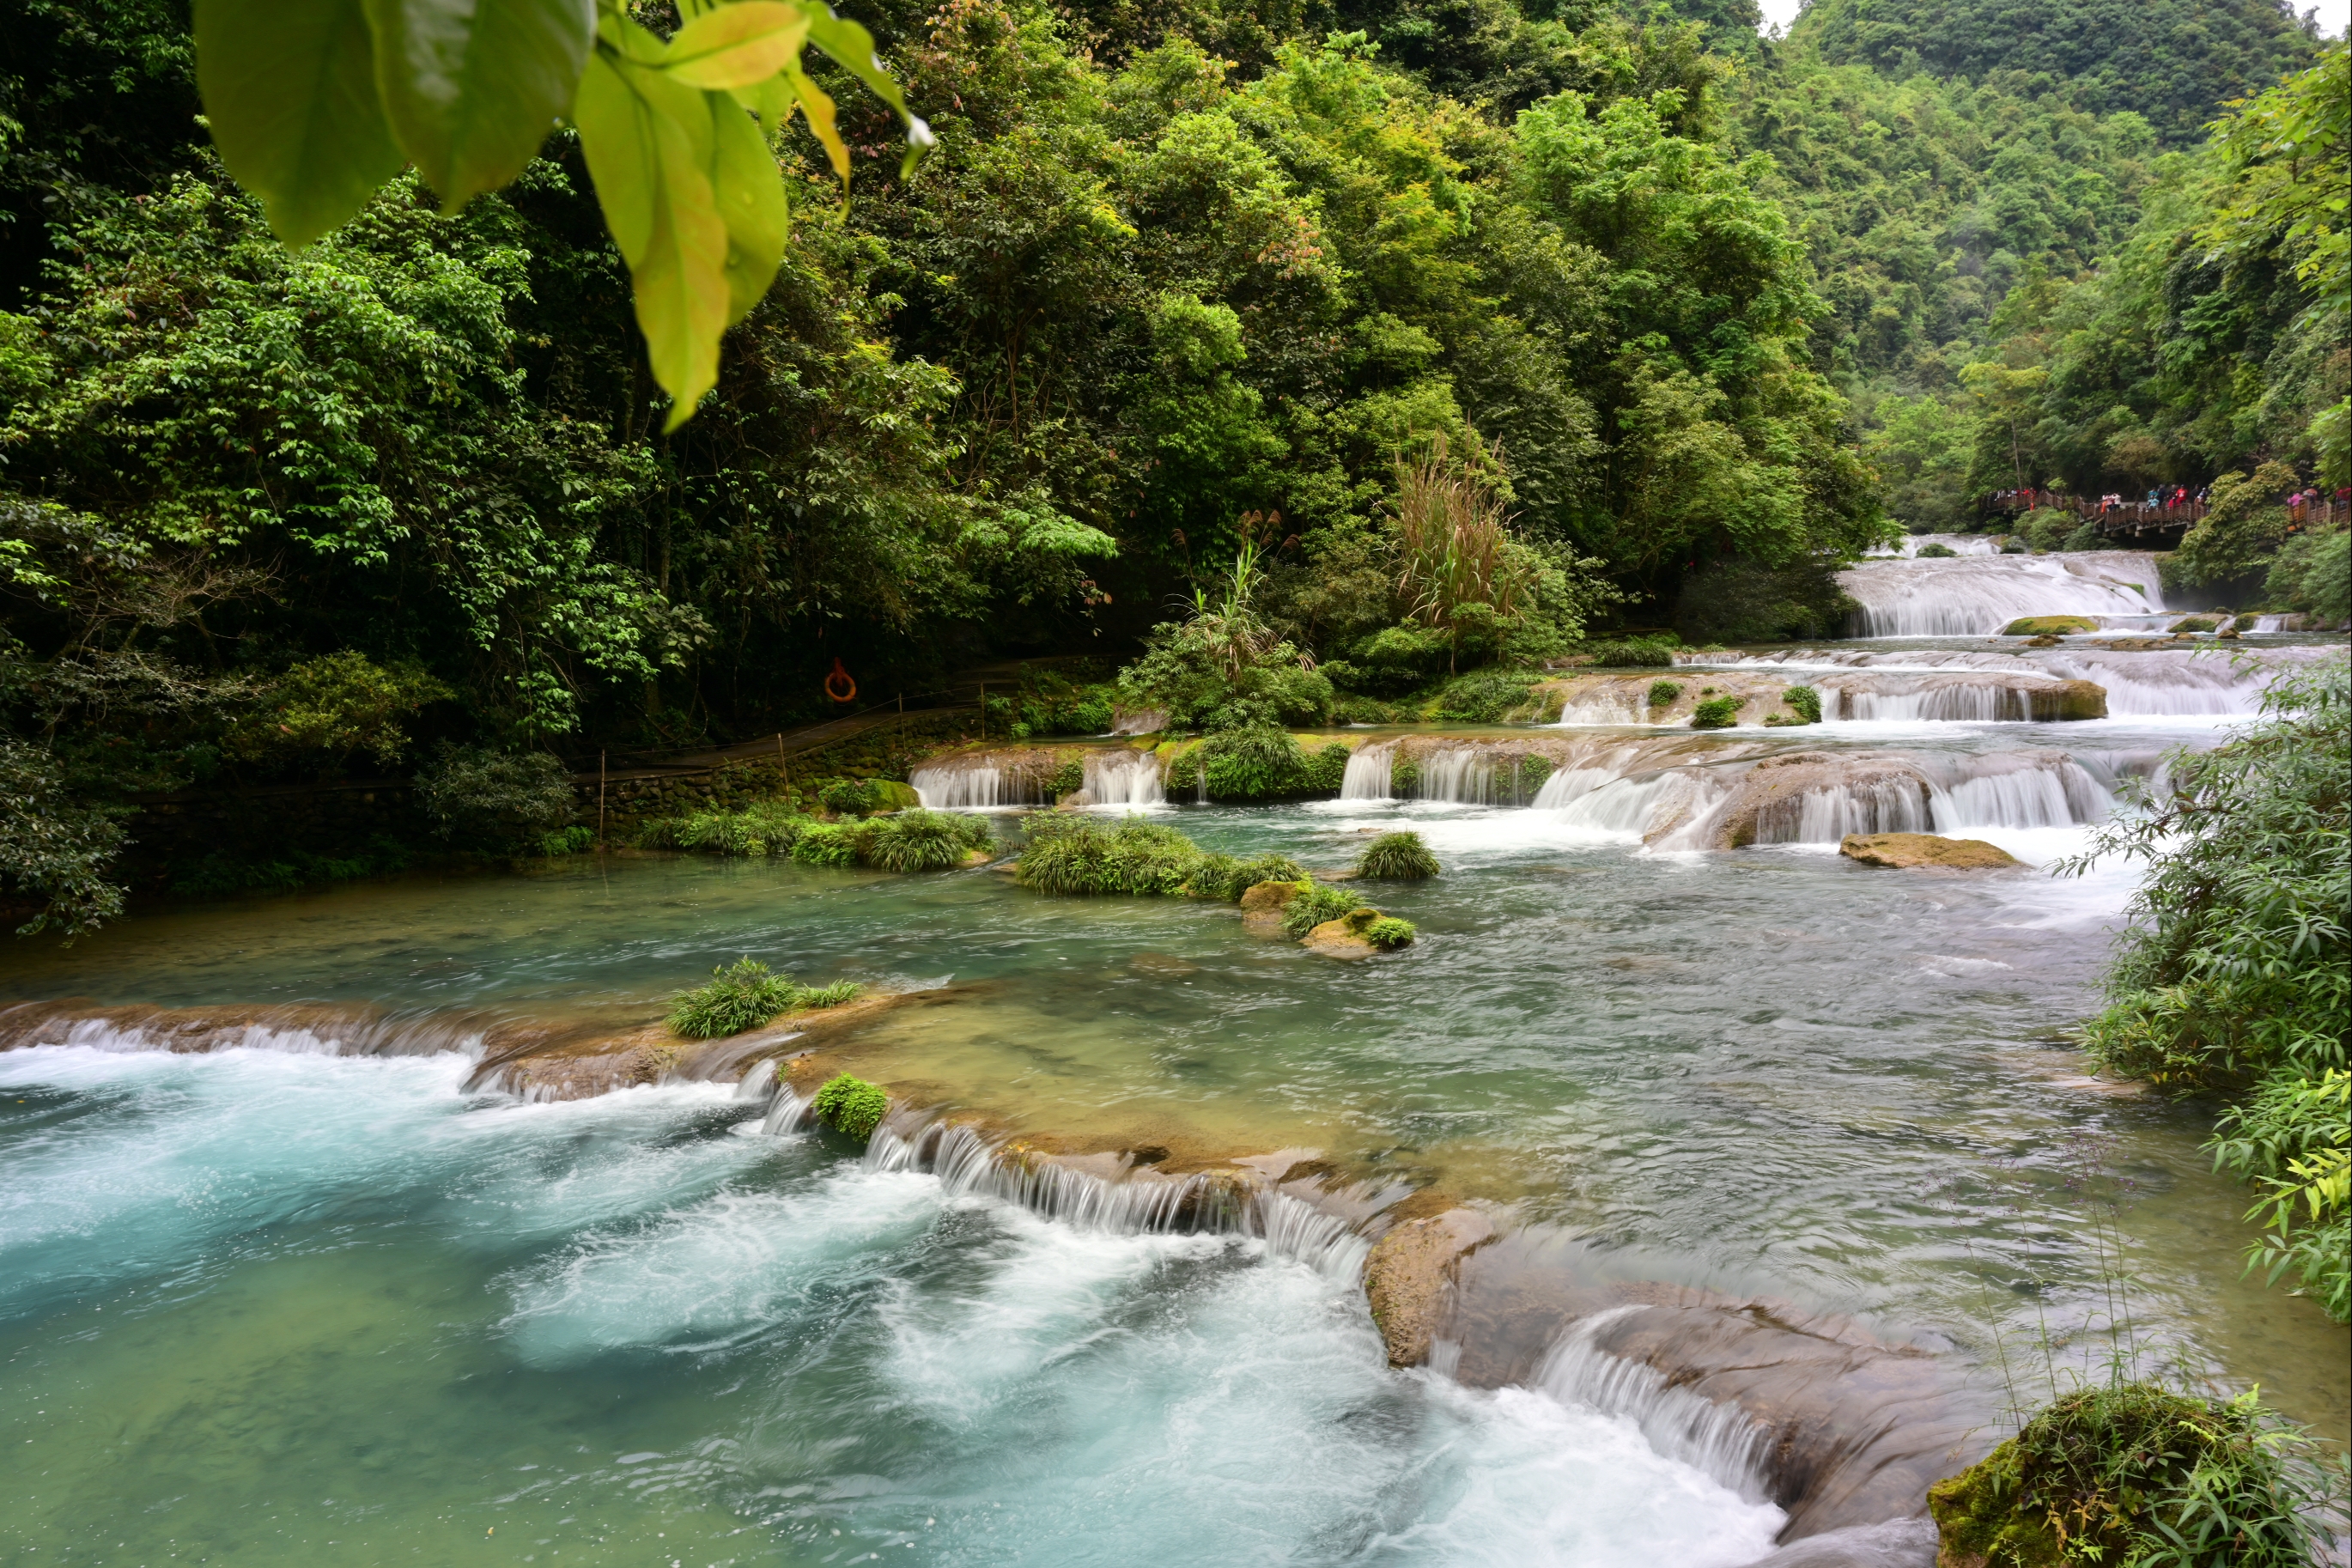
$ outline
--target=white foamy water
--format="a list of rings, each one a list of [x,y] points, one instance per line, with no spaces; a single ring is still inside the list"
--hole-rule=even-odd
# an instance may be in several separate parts
[[[280,1507],[358,1542],[403,1551],[458,1511],[489,1507],[499,1540],[562,1531],[573,1547],[642,1534],[648,1559],[705,1562],[809,1547],[892,1562],[1222,1563],[1313,1560],[1344,1542],[1353,1562],[1730,1568],[1768,1553],[1783,1514],[1649,1437],[1641,1414],[1524,1388],[1474,1394],[1433,1374],[1390,1372],[1330,1218],[1284,1197],[1236,1229],[1168,1230],[1082,1189],[1007,1194],[981,1173],[829,1154],[818,1139],[727,1136],[728,1124],[791,1100],[765,1076],[545,1106],[463,1094],[464,1058],[354,1058],[241,1049],[208,1057],[47,1046],[0,1054],[0,1085],[70,1108],[0,1147],[0,1309],[89,1299],[67,1349],[102,1359],[75,1387],[103,1397],[112,1353],[151,1358],[142,1408],[151,1427],[210,1401],[238,1414],[217,1455],[263,1440],[268,1479],[215,1471],[217,1498],[175,1489],[164,1545],[242,1542],[251,1486],[306,1486],[330,1500]],[[343,1445],[270,1447],[323,1420],[381,1458],[363,1512],[339,1516]],[[49,1486],[121,1476],[116,1424],[101,1444],[42,1449]],[[124,1293],[168,1270],[170,1311],[142,1315]],[[106,1523],[109,1540],[150,1532],[137,1515]],[[180,1367],[202,1369],[201,1394],[180,1388]]]
[[[1886,708],[1841,713],[1849,718],[1898,718],[1904,692],[1933,690],[1947,678],[1974,676],[2030,686],[2036,680],[2089,679],[2106,690],[2108,718],[2224,718],[2258,713],[2263,693],[2282,673],[2343,655],[2340,650],[2317,646],[2267,648],[2256,653],[2211,643],[2177,648],[2116,650],[2074,641],[2057,647],[2005,651],[1868,647],[1802,647],[1756,653],[1685,654],[1676,662],[1696,668],[1769,668],[1827,676],[1811,681],[1826,694],[1833,690],[1864,692],[1884,685],[1893,699]],[[1929,717],[1930,701],[1923,700],[1917,717]],[[1856,672],[1850,681],[1841,672]]]
[[[1160,760],[1153,752],[1130,751],[1088,751],[1084,759],[1083,787],[1094,806],[1124,810],[1153,808],[1165,804]]]
[[[1862,637],[1996,635],[2018,617],[2041,615],[2144,616],[2165,611],[2155,556],[2146,552],[2117,551],[2043,555],[1973,555],[1952,559],[1867,560],[1839,574],[1840,584],[1862,606],[1853,631]]]

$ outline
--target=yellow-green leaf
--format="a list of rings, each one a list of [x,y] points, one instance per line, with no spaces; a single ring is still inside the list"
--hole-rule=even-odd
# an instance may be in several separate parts
[[[836,128],[835,101],[796,66],[782,73],[782,78],[807,118],[811,129],[826,151],[833,169],[846,191],[852,175],[849,152]]]
[[[900,89],[880,61],[870,33],[857,23],[835,16],[824,0],[801,0],[801,7],[809,19],[808,41],[849,71],[899,114],[907,129],[907,149],[901,163],[901,177],[911,171],[936,141],[926,121],[909,110]]]
[[[671,38],[663,65],[667,74],[687,86],[709,89],[724,89],[752,86],[795,62],[812,25],[806,11],[778,0],[743,0],[706,12],[680,28]]]
[[[709,94],[714,131],[711,178],[717,206],[729,236],[726,274],[729,290],[728,324],[740,321],[765,295],[779,269],[789,230],[789,208],[779,169],[766,142],[749,115],[729,95]]]
[[[200,0],[194,11],[198,84],[215,143],[231,175],[262,200],[273,232],[289,246],[301,247],[347,222],[401,166],[402,159],[377,99],[372,37],[360,0]]]
[[[400,145],[451,213],[475,195],[509,184],[537,152],[574,98],[596,25],[592,0],[365,0],[375,40],[376,82]]]

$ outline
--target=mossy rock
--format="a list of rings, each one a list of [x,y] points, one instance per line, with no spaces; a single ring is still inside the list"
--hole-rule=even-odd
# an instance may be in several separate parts
[[[2291,1477],[2280,1443],[2284,1432],[2251,1394],[2227,1402],[2207,1401],[2141,1383],[2119,1383],[2062,1394],[1976,1466],[1929,1489],[1928,1506],[1939,1534],[1938,1568],[2067,1568],[2084,1563],[2122,1564],[2158,1558],[2203,1563],[2275,1564],[2317,1561],[2297,1516],[2299,1486]]]
[[[878,813],[919,808],[922,805],[919,794],[907,784],[889,779],[874,779],[866,782],[866,789],[871,811]]]
[[[1942,868],[1967,869],[2015,868],[2023,864],[1990,842],[1911,833],[1891,833],[1870,835],[1847,835],[1841,843],[1841,854],[1864,865],[1887,868]]]
[[[1301,885],[1296,881],[1269,881],[1256,884],[1244,890],[1239,901],[1246,930],[1259,934],[1282,936],[1286,906],[1301,892]]]
[[[2168,628],[2171,633],[2178,635],[2181,634],[2216,631],[2221,623],[2219,617],[2207,616],[2190,616],[2177,621]]]
[[[1301,942],[1307,950],[1328,957],[1349,960],[1368,958],[1377,955],[1379,950],[1349,923],[1349,917],[1343,917],[1315,926]]]
[[[2107,716],[2107,695],[2105,688],[2088,680],[2071,679],[2052,687],[2034,688],[2028,692],[2030,710],[2033,720],[2041,721],[2067,721],[2103,719]]]
[[[2094,632],[2098,629],[2098,622],[2089,617],[2069,615],[2053,615],[2020,618],[2010,623],[2000,635],[2027,637]]]

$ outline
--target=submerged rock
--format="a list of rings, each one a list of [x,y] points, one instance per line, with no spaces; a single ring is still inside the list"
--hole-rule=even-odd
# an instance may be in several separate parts
[[[1391,1365],[1402,1368],[1426,1363],[1462,1259],[1496,1235],[1492,1224],[1478,1212],[1458,1206],[1439,1214],[1398,1223],[1376,1244],[1366,1261],[1363,1280],[1371,1315],[1382,1336]]]
[[[1998,868],[2021,867],[2022,863],[1996,846],[1983,840],[1949,838],[1929,834],[1889,833],[1870,835],[1847,835],[1841,843],[1840,854],[1868,866],[1893,868]]]

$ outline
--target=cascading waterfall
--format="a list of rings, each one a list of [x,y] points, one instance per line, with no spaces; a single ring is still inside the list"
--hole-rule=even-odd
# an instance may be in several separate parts
[[[2281,674],[2329,656],[2329,650],[2315,647],[2270,648],[2253,658],[2218,646],[2121,651],[2076,643],[2059,647],[2000,652],[1950,650],[1907,652],[1853,648],[1800,648],[1752,654],[1679,654],[1676,664],[1692,668],[1746,669],[1766,668],[1790,671],[1864,670],[1894,676],[1987,672],[2011,679],[2022,674],[2095,682],[2106,690],[2109,717],[2226,716],[2258,712],[2263,690]],[[1895,712],[1856,713],[1850,717],[1904,717]],[[1826,693],[1837,681],[1815,681]]]
[[[1977,534],[1930,533],[1907,536],[1891,550],[1874,550],[1869,553],[1874,558],[1884,555],[1907,559],[1918,557],[1920,551],[1937,544],[1956,556],[1988,556],[2000,554],[2000,540],[1995,536]]]
[[[1361,746],[1350,754],[1344,770],[1339,798],[1343,801],[1376,802],[1392,799],[1391,790],[1396,747],[1391,742]]]
[[[1843,676],[1813,681],[1822,697],[1826,718],[1847,721],[1977,722],[2023,721],[2032,720],[2032,697],[2027,686],[1955,674],[1944,677]],[[2035,679],[2031,685],[2053,684]]]
[[[1129,1234],[1159,1232],[1226,1234],[1262,1239],[1272,1253],[1305,1263],[1331,1277],[1352,1279],[1360,1274],[1370,1246],[1344,1221],[1289,1194],[1214,1173],[1163,1176],[1147,1168],[1124,1172],[1113,1180],[1052,1161],[1006,1160],[997,1148],[969,1125],[933,1121],[903,1135],[887,1125],[874,1131],[864,1158],[866,1168],[880,1171],[929,1169],[951,1196],[982,1194],[1019,1204],[1041,1215],[1075,1226]]]
[[[1088,752],[1084,758],[1084,789],[1096,806],[1134,809],[1154,807],[1166,804],[1160,760],[1153,752],[1132,751]]]
[[[2020,617],[2041,615],[2149,616],[2165,611],[2155,558],[2147,552],[2095,552],[2040,556],[2000,555],[1946,559],[1868,560],[1839,574],[1839,583],[1862,607],[1853,618],[1853,634],[1861,637],[1991,636]]]
[[[1579,1405],[1633,1422],[1658,1452],[1706,1473],[1750,1502],[1762,1502],[1769,1496],[1764,1465],[1771,1430],[1735,1405],[1717,1404],[1675,1386],[1655,1368],[1607,1352],[1598,1343],[1600,1334],[1612,1324],[1642,1310],[1627,1305],[1593,1314],[1574,1322],[1544,1356],[1533,1382],[1563,1404]]]
[[[1024,773],[1010,772],[988,762],[955,761],[914,769],[908,779],[923,806],[932,809],[984,810],[1040,803],[1035,782]]]
[[[1418,777],[1411,794],[1418,799],[1464,805],[1487,805],[1496,803],[1496,768],[1492,755],[1479,749],[1464,746],[1436,750],[1418,760]]]

